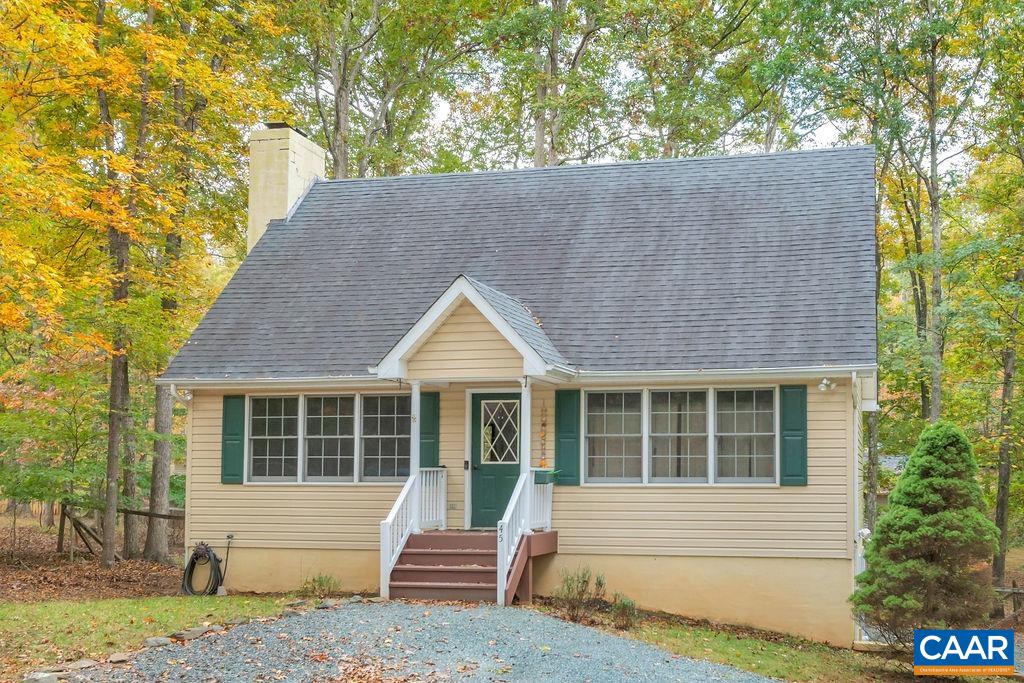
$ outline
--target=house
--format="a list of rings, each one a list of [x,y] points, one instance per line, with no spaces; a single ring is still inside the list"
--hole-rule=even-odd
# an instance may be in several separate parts
[[[853,587],[858,517],[861,413],[875,406],[874,153],[867,147],[492,172],[323,181],[324,152],[296,130],[277,124],[252,136],[249,255],[161,379],[188,397],[187,544],[206,541],[221,549],[232,534],[228,590],[281,592],[316,574],[333,575],[344,588],[397,596],[484,599],[503,604],[553,592],[563,571],[586,565],[641,606],[791,633],[850,646],[856,629],[846,600]]]

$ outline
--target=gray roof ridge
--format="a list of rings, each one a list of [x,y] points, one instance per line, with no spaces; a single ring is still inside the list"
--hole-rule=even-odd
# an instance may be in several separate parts
[[[784,150],[769,153],[759,152],[745,152],[729,154],[634,160],[615,160],[592,163],[567,164],[556,166],[532,167],[427,173],[417,173],[369,177],[322,179],[317,180],[317,185],[372,183],[376,184],[388,181],[438,180],[459,177],[469,177],[523,174],[581,172],[588,169],[602,171],[624,167],[670,165],[693,163],[702,163],[710,161],[728,161],[752,159],[770,159],[790,156],[811,155],[831,153],[845,153],[857,151],[876,151],[873,144],[858,144],[804,149]]]

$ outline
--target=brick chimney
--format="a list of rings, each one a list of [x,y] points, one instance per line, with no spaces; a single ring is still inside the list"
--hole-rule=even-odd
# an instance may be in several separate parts
[[[266,128],[254,132],[250,139],[250,179],[248,208],[247,253],[251,251],[266,230],[269,221],[286,217],[297,201],[315,180],[324,176],[326,159],[326,151],[310,140],[300,131],[284,123],[266,123]]]

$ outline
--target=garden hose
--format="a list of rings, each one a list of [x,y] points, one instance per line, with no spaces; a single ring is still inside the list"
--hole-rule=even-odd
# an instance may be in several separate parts
[[[181,588],[183,593],[189,595],[212,595],[216,594],[223,581],[220,565],[220,559],[214,551],[208,544],[201,542],[195,546],[192,554],[185,567]],[[203,565],[210,565],[209,575],[206,585],[201,591],[196,591],[193,585],[193,577],[196,567]]]

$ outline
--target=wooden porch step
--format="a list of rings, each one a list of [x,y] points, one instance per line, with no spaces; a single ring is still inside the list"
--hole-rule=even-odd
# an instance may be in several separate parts
[[[495,568],[497,564],[497,549],[487,550],[455,549],[437,548],[406,548],[401,553],[398,562],[402,565],[411,565],[437,567],[479,566]]]
[[[417,549],[473,550],[497,550],[497,537],[496,532],[482,531],[433,531],[410,535],[404,550]]]
[[[434,566],[408,565],[398,564],[392,571],[392,586],[396,582],[415,582],[475,584],[494,584],[496,580],[496,567],[468,566]]]
[[[496,582],[486,583],[442,582],[422,581],[392,581],[390,585],[391,597],[398,598],[473,601],[496,602]]]

